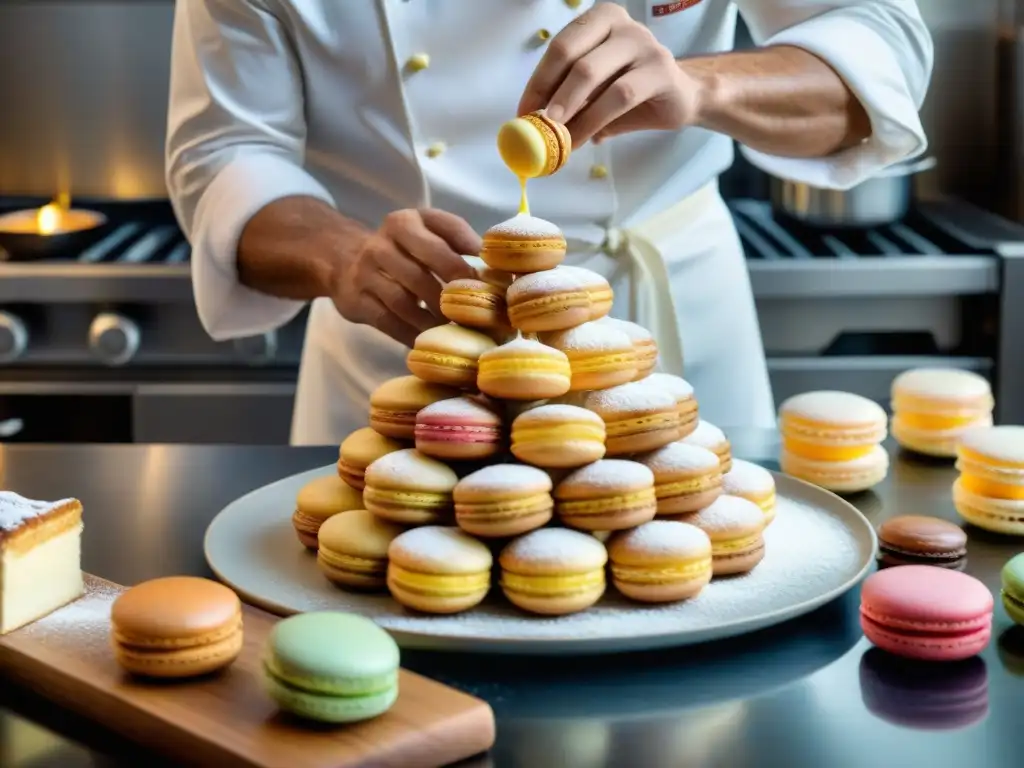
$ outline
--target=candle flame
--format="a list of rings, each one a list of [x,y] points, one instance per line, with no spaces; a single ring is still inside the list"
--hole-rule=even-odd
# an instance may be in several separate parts
[[[37,228],[39,233],[45,235],[52,235],[60,229],[62,218],[63,209],[57,203],[51,203],[40,208],[37,214]]]

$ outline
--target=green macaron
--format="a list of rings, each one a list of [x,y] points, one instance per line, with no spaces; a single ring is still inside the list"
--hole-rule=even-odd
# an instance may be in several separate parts
[[[1001,572],[1002,590],[1001,595],[1004,608],[1009,617],[1017,624],[1024,625],[1024,552],[1009,560],[1004,566]]]
[[[313,612],[294,616],[278,622],[269,636],[264,661],[264,670],[269,694],[281,709],[304,718],[329,723],[345,723],[373,718],[387,711],[396,701],[398,694],[399,649],[393,639],[373,622],[358,615],[335,612]]]

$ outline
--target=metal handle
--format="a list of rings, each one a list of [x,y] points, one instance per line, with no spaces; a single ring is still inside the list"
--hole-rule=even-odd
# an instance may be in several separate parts
[[[12,418],[0,422],[0,439],[7,439],[15,436],[23,430],[24,426],[24,422],[18,418]]]
[[[89,345],[94,354],[104,363],[111,366],[118,366],[129,362],[138,350],[140,343],[140,331],[137,325],[130,319],[114,313],[101,313],[94,318],[89,330]]]

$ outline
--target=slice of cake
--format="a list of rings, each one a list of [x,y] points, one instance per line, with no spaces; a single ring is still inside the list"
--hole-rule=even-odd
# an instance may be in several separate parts
[[[4,634],[34,621],[81,596],[84,590],[81,566],[82,505],[76,498],[51,502],[30,500],[10,491],[0,491],[0,634]]]

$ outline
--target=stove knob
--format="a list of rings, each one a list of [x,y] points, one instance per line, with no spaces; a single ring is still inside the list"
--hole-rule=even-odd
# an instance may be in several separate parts
[[[260,335],[238,339],[233,342],[236,354],[251,365],[265,364],[273,360],[277,354],[278,344],[277,333],[272,331]]]
[[[104,363],[111,366],[118,366],[128,363],[138,350],[140,343],[140,330],[135,322],[121,315],[113,313],[101,313],[94,318],[89,330],[89,345],[92,352]]]
[[[0,311],[0,363],[13,362],[23,355],[27,347],[29,337],[27,327],[21,319],[11,313]]]

